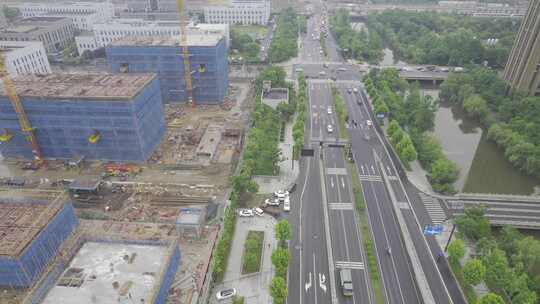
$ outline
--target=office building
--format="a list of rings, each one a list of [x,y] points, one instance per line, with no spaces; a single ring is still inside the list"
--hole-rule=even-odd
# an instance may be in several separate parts
[[[52,53],[58,52],[74,41],[75,26],[69,18],[55,17],[28,17],[20,20],[0,30],[0,41],[41,41],[47,53],[51,54]]]
[[[271,11],[270,0],[253,0],[251,1],[232,1],[231,5],[219,6],[208,6],[204,8],[204,12],[205,22],[212,23],[239,24],[245,25],[250,24],[266,25],[269,20]]]
[[[42,42],[38,41],[0,41],[0,52],[4,57],[7,70],[11,77],[27,74],[47,74],[51,73],[51,70],[47,55]]]
[[[93,50],[97,48],[104,47],[112,42],[125,37],[140,36],[163,36],[178,37],[180,34],[180,23],[177,21],[151,21],[140,19],[115,19],[106,23],[94,24],[93,33],[86,32],[81,35],[76,37],[77,47],[80,55],[86,50]],[[225,37],[226,46],[229,47],[229,25],[225,24],[196,24],[190,23],[187,27],[187,31],[189,35],[219,34]]]
[[[540,95],[540,5],[540,1],[530,1],[526,16],[522,21],[511,52],[506,65],[503,77],[511,90],[523,92],[529,95]]]
[[[73,159],[81,157],[91,160],[134,162],[142,163],[149,159],[154,150],[160,142],[165,130],[164,113],[158,78],[153,74],[54,74],[44,76],[30,75],[20,76],[14,79],[14,83],[31,125],[36,131],[37,140],[45,159]],[[4,157],[13,158],[32,158],[30,143],[26,139],[26,134],[21,132],[16,114],[2,87],[0,91],[0,129],[3,135],[13,135],[6,141],[2,142],[0,149]]]
[[[24,3],[14,6],[19,9],[23,17],[35,17],[40,16],[59,17],[63,17],[71,19],[76,28],[80,30],[91,30],[94,23],[102,23],[111,20],[113,17],[114,8],[112,4],[107,1],[102,2],[69,2],[39,3]]]
[[[161,92],[165,102],[188,102],[185,85],[183,56],[178,37],[149,36],[141,37],[134,36],[121,39],[111,43],[106,49],[107,59],[113,71],[118,72],[131,73],[150,72],[157,73],[161,87]],[[189,35],[188,40],[193,88],[193,98],[196,104],[218,104],[222,103],[227,92],[229,82],[228,75],[228,53],[223,35],[215,34],[202,34],[198,35]]]

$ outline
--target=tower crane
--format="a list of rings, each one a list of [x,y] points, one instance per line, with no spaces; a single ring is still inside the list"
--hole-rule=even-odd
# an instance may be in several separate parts
[[[0,51],[0,77],[2,80],[3,86],[7,96],[15,111],[17,116],[22,133],[25,134],[26,139],[30,142],[33,156],[34,156],[35,167],[38,168],[44,163],[42,152],[37,140],[34,127],[32,127],[24,109],[21,101],[18,95],[14,84],[7,70],[5,58]]]
[[[179,15],[180,25],[180,35],[183,60],[184,69],[184,73],[186,92],[186,96],[188,99],[188,103],[194,106],[196,105],[193,99],[193,90],[190,59],[186,25],[185,14],[184,0],[177,0],[177,6]]]

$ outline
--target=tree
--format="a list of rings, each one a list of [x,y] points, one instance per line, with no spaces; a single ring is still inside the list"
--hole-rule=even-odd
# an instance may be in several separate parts
[[[273,304],[284,304],[288,293],[286,282],[282,277],[277,276],[273,278],[273,279],[270,286],[270,295],[272,296],[273,300]]]
[[[393,137],[395,133],[401,130],[401,128],[396,120],[391,120],[387,130],[389,137]]]
[[[504,250],[507,256],[514,256],[518,251],[518,246],[519,242],[523,237],[519,231],[515,228],[506,224],[501,230],[499,236],[499,243],[502,250]]]
[[[271,258],[272,262],[272,263],[276,268],[276,275],[285,278],[287,274],[287,270],[290,258],[289,256],[289,252],[287,249],[283,248],[279,248],[273,251]]]
[[[512,273],[510,268],[509,268],[507,259],[503,251],[499,249],[494,249],[489,255],[484,258],[484,265],[486,266],[486,270],[485,281],[492,286],[501,290],[510,285]]]
[[[463,273],[465,280],[468,284],[475,285],[479,284],[484,279],[486,271],[485,267],[481,261],[477,259],[472,259],[468,261],[464,265],[463,269]]]
[[[491,228],[488,219],[484,215],[486,210],[482,207],[473,207],[471,208],[466,208],[464,215],[460,216],[456,219],[456,224],[460,233],[472,240],[478,240],[482,238],[489,237],[491,234]]]
[[[475,94],[466,98],[463,102],[463,107],[469,116],[483,120],[487,117],[488,112],[488,108],[487,103],[480,95]]]
[[[485,295],[478,301],[478,304],[505,304],[505,302],[502,297],[496,294],[492,293],[489,293]]]
[[[430,177],[434,190],[441,192],[453,192],[453,184],[457,179],[459,175],[459,170],[456,164],[449,160],[445,158],[438,158],[432,166],[430,172]]]
[[[280,242],[282,246],[284,245],[286,241],[290,239],[291,235],[291,231],[289,223],[286,219],[283,219],[278,222],[275,226],[275,233],[276,237]]]
[[[458,264],[460,259],[464,258],[465,251],[465,247],[464,242],[460,239],[455,239],[448,247],[448,254],[449,260],[451,263]]]

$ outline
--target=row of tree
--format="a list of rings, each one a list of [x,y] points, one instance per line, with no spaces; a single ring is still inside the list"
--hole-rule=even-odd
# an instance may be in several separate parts
[[[359,31],[354,30],[351,26],[349,11],[345,9],[340,9],[330,18],[330,27],[336,38],[343,55],[347,58],[353,58],[360,61],[365,61],[371,63],[376,63],[383,58],[382,45],[382,41],[379,35],[375,32],[367,32],[363,29]]]
[[[289,7],[281,12],[277,20],[277,24],[270,47],[268,51],[268,60],[272,63],[285,61],[296,56],[297,56],[298,49],[297,43],[299,28],[299,22],[297,14],[294,9]]]
[[[395,55],[412,63],[460,66],[471,63],[482,64],[486,62],[491,67],[503,67],[512,47],[515,35],[519,27],[519,22],[510,18],[476,18],[451,14],[442,14],[434,12],[414,12],[399,10],[386,10],[381,13],[369,16],[367,24],[370,32],[376,32],[393,51]],[[487,39],[497,39],[495,44],[488,44]]]
[[[435,191],[443,193],[451,193],[455,192],[453,184],[459,176],[459,168],[445,156],[439,142],[427,133],[433,129],[435,116],[438,106],[437,102],[430,96],[422,96],[417,85],[408,85],[406,81],[400,79],[396,69],[384,69],[379,71],[372,69],[364,81],[365,87],[372,100],[374,110],[377,115],[384,115],[390,119],[390,124],[387,130],[391,142],[399,156],[405,166],[409,166],[410,162],[418,159],[423,167],[428,173],[428,177]]]
[[[481,207],[465,209],[465,214],[455,220],[461,237],[473,243],[476,253],[476,257],[468,260],[463,267],[463,276],[466,284],[475,285],[484,282],[498,296],[490,296],[494,299],[501,298],[502,302],[479,302],[482,303],[503,303],[508,302],[516,304],[534,304],[539,300],[540,286],[540,241],[530,236],[525,236],[516,229],[510,226],[504,226],[498,234],[494,234],[491,230],[489,222],[484,214],[485,210]],[[448,250],[450,263],[457,265],[463,257],[465,252],[463,241],[458,239],[451,244]]]
[[[297,160],[302,149],[304,145],[305,122],[306,116],[307,93],[306,89],[307,85],[303,72],[298,77],[298,92],[296,100],[296,114],[297,112],[296,120],[293,126],[293,138],[294,142],[293,151],[293,157]]]
[[[286,303],[287,293],[288,295],[287,284],[287,274],[290,257],[287,242],[291,237],[291,230],[288,221],[284,219],[278,222],[275,226],[275,235],[279,245],[278,248],[273,251],[271,258],[272,263],[275,268],[275,276],[270,285],[270,295],[272,296],[274,304],[282,304]]]
[[[494,71],[484,68],[474,68],[468,73],[451,73],[448,78],[441,86],[440,98],[461,105],[469,116],[476,118],[488,129],[488,137],[504,149],[505,157],[517,168],[529,175],[540,177],[540,97],[527,97],[518,93],[507,95],[505,84]]]

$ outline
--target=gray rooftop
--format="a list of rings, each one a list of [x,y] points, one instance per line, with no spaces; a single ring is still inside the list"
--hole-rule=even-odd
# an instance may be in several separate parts
[[[111,43],[111,46],[180,46],[180,41],[179,37],[161,36],[129,36],[118,40]],[[192,34],[188,35],[188,46],[196,46],[209,47],[216,46],[223,37],[223,35],[210,33],[203,34]]]

